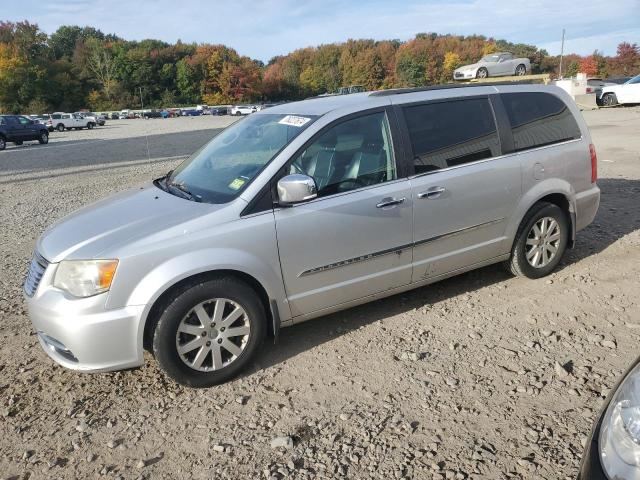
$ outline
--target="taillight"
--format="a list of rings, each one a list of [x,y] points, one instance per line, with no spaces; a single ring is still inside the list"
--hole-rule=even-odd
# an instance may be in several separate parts
[[[594,90],[590,87],[587,87],[586,89],[586,93],[592,93],[593,91]]]
[[[595,183],[597,179],[597,156],[595,148],[593,144],[589,145],[591,164],[591,183]]]

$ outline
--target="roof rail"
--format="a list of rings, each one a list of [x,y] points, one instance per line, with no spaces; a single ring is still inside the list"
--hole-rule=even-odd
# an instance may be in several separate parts
[[[375,91],[369,94],[369,96],[386,96],[409,93],[427,91],[452,89],[459,88],[493,86],[508,85],[533,84],[533,82],[531,81],[499,81],[495,82],[468,83],[458,84],[448,84],[419,87],[412,87],[381,90]]]

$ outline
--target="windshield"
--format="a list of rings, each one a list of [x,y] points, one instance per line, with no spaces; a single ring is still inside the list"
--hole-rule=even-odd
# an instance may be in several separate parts
[[[639,75],[632,78],[625,83],[629,84],[636,84],[640,83],[640,75]]]
[[[177,186],[186,191],[196,200],[211,203],[226,203],[238,196],[270,161],[280,151],[312,123],[318,117],[275,114],[253,114],[248,117],[230,126],[180,165],[174,171],[166,180],[167,184]]]
[[[481,59],[481,61],[486,62],[494,62],[492,63],[498,62],[499,56],[500,55],[487,55]]]

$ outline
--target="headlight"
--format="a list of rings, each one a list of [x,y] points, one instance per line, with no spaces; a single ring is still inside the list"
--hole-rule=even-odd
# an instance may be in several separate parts
[[[600,457],[602,466],[609,479],[615,479],[636,480],[640,479],[640,364],[637,364],[623,380],[617,389],[607,409],[601,425],[599,440]]]
[[[60,262],[57,268],[54,279],[54,286],[64,290],[77,297],[86,297],[98,294],[109,290],[118,264],[118,260],[70,260]]]

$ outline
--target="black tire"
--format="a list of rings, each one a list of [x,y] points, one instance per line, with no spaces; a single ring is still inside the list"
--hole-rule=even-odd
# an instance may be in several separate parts
[[[23,144],[23,141],[22,140],[18,140],[13,142],[14,144],[19,146]]]
[[[603,95],[602,100],[602,104],[605,106],[614,106],[618,104],[617,97],[615,93],[607,93]]]
[[[560,208],[557,205],[545,202],[538,202],[527,213],[521,223],[519,228],[513,245],[510,259],[506,265],[509,271],[514,275],[519,276],[523,276],[534,279],[543,277],[551,273],[559,263],[566,249],[569,237],[570,224],[566,213]],[[559,239],[556,247],[557,250],[555,254],[545,266],[535,267],[527,260],[527,241],[534,226],[537,222],[547,217],[553,219],[557,222],[559,229]]]
[[[94,124],[91,122],[90,121],[87,125],[88,130],[89,129],[93,129],[94,128]]]
[[[41,131],[39,138],[38,137],[38,142],[41,144],[47,144],[49,139],[49,137],[48,133],[43,131],[42,133]]]
[[[6,148],[6,139],[2,136],[0,136],[0,151],[5,150]]]
[[[484,67],[480,67],[482,68],[479,68],[476,74],[476,78],[488,78],[489,76],[488,70]]]
[[[526,75],[527,71],[526,67],[524,64],[520,64],[516,67],[515,71],[515,75],[518,76],[522,76]]]
[[[65,128],[64,124],[61,123],[56,126],[57,131],[62,132],[66,129]]]
[[[71,127],[67,127],[66,129],[67,131],[71,131],[73,129]]]
[[[254,290],[243,282],[232,277],[221,277],[214,279],[188,285],[168,300],[159,316],[153,335],[153,353],[160,366],[172,379],[183,385],[196,388],[208,387],[222,383],[234,377],[250,362],[262,343],[266,333],[266,316],[262,302]],[[198,304],[214,298],[224,298],[235,302],[245,310],[250,329],[248,339],[242,352],[229,364],[219,369],[205,372],[196,370],[185,363],[179,355],[177,345],[178,328],[183,318]]]

